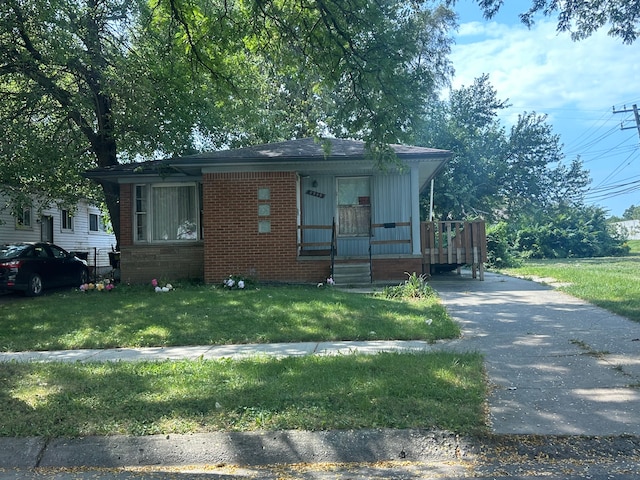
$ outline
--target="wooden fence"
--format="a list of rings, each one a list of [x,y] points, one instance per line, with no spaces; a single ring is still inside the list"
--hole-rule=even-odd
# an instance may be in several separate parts
[[[430,272],[435,268],[468,265],[472,268],[472,275],[474,279],[479,275],[480,280],[484,280],[484,264],[487,260],[487,253],[486,230],[484,221],[440,221],[436,222],[421,222],[421,250],[423,254],[424,272]]]

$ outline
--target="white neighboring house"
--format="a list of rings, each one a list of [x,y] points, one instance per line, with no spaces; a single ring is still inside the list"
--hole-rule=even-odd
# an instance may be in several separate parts
[[[52,204],[45,208],[39,214],[36,208],[28,207],[23,208],[21,215],[13,216],[9,208],[4,208],[7,204],[7,199],[0,195],[0,244],[16,242],[36,242],[41,241],[54,243],[68,251],[78,253],[86,253],[86,259],[91,271],[96,267],[98,274],[111,269],[109,254],[116,245],[116,239],[114,234],[109,232],[100,209],[86,201],[79,201],[74,212],[62,209]]]
[[[631,240],[640,240],[640,220],[629,220],[627,221],[615,222],[614,224],[618,232],[620,232],[626,239]]]

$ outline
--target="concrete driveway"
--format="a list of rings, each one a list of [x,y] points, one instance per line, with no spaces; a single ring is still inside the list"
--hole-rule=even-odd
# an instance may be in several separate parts
[[[481,352],[485,355],[487,372],[492,390],[488,400],[493,431],[499,434],[590,435],[640,435],[640,325],[546,286],[534,282],[488,273],[484,282],[472,280],[467,276],[448,275],[434,277],[432,285],[439,293],[450,313],[463,327],[463,338],[445,347]]]

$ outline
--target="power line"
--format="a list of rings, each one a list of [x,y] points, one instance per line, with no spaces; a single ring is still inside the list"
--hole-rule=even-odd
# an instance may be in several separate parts
[[[613,114],[622,113],[626,113],[633,112],[634,116],[635,124],[633,127],[624,127],[624,123],[621,124],[621,129],[623,130],[627,129],[636,128],[640,137],[640,114],[638,110],[637,104],[634,103],[631,109],[626,109],[626,105],[623,110],[616,111],[614,105],[613,110]]]
[[[621,171],[632,163],[634,159],[634,154],[637,153],[637,150],[630,153],[619,165],[602,180],[601,180],[599,184],[594,187],[596,188],[603,184],[608,180],[613,177],[619,172]]]

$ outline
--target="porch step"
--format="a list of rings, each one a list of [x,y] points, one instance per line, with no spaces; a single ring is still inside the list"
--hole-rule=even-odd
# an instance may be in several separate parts
[[[336,284],[342,286],[371,285],[371,271],[369,262],[363,263],[340,263],[336,262],[334,266],[333,278]]]

